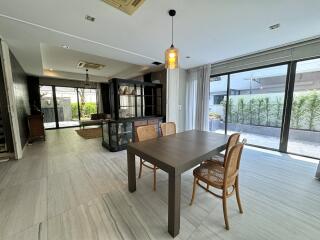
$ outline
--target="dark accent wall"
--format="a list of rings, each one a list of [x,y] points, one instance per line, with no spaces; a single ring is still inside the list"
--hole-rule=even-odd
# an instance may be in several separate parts
[[[109,114],[111,114],[110,106],[109,87],[110,85],[106,83],[102,83],[100,84],[101,86],[101,96],[102,100],[103,108],[104,113]]]
[[[61,79],[50,77],[40,77],[39,80],[40,85],[51,85],[63,87],[67,87],[82,88],[84,87],[84,81],[74,80],[65,79]],[[93,88],[97,88],[97,83],[91,82]]]
[[[27,82],[29,97],[29,102],[31,113],[35,113],[36,108],[37,109],[40,110],[41,108],[40,94],[39,81],[39,77],[33,76],[28,76],[28,80]]]
[[[30,115],[29,95],[28,92],[27,76],[23,69],[13,54],[10,51],[10,57],[14,87],[15,100],[16,104],[17,111],[17,115],[19,126],[21,144],[22,148],[27,143],[28,137],[28,133],[27,116]]]

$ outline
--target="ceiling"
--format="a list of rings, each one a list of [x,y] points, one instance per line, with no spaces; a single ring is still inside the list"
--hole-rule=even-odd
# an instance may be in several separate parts
[[[79,60],[89,60],[108,65],[105,69],[91,74],[104,79],[120,75],[138,75],[145,71],[153,70],[152,61],[164,62],[164,49],[170,46],[171,36],[171,20],[167,13],[170,8],[177,9],[177,14],[174,21],[175,32],[174,41],[180,51],[182,68],[190,68],[204,64],[211,63],[309,38],[320,36],[320,20],[319,16],[320,0],[270,0],[266,1],[246,0],[231,0],[227,1],[215,0],[202,0],[198,1],[188,0],[148,0],[131,16],[124,13],[106,4],[101,0],[32,0],[28,1],[12,0],[0,0],[0,34],[7,42],[26,72],[36,75],[48,75],[47,68],[53,68],[56,72],[65,73],[81,74],[74,64]],[[95,23],[84,20],[87,14],[96,18]],[[269,30],[269,26],[278,23],[282,26],[275,30]],[[62,43],[68,45],[70,49],[61,48]]]

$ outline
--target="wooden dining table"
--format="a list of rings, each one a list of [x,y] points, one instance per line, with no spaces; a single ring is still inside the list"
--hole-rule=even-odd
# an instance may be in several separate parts
[[[191,130],[164,137],[141,142],[129,143],[127,150],[128,178],[128,188],[130,192],[136,192],[136,171],[135,156],[139,156],[146,161],[156,165],[159,168],[168,173],[169,177],[168,186],[168,231],[173,238],[179,234],[180,226],[180,203],[181,181],[181,174],[186,171],[198,165],[203,161],[224,150],[228,139],[228,135],[219,134],[210,132]]]

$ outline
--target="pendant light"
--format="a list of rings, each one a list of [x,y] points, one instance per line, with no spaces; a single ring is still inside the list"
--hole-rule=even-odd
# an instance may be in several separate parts
[[[176,11],[172,9],[170,10],[169,11],[169,16],[173,17],[172,18],[172,40],[170,48],[167,49],[165,53],[165,67],[168,69],[175,69],[179,67],[179,53],[178,49],[174,47],[173,42],[173,18],[176,14]]]

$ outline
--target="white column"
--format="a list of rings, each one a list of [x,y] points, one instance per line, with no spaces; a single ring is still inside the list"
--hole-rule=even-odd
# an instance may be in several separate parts
[[[186,71],[183,69],[176,69],[172,70],[167,70],[167,88],[166,111],[166,118],[167,122],[175,122],[176,126],[177,132],[185,131],[186,103],[185,98],[186,100]]]
[[[1,50],[3,65],[5,90],[7,94],[7,98],[9,115],[13,141],[15,156],[16,160],[22,158],[22,154],[23,152],[21,144],[19,126],[17,112],[15,97],[14,88],[13,78],[12,73],[10,57],[10,52],[7,44],[3,41],[1,41]]]
[[[179,129],[178,113],[179,109],[179,69],[174,69],[172,70],[168,69],[167,72],[167,84],[166,105],[166,121],[169,122],[175,122],[176,124],[176,128]]]

